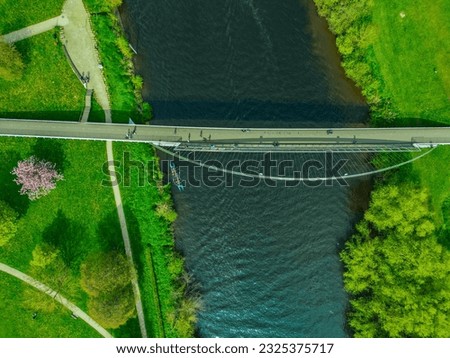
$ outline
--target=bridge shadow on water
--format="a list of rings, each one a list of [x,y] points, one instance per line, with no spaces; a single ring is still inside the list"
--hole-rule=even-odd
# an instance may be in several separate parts
[[[247,127],[288,128],[297,127],[301,128],[316,127],[338,127],[359,126],[368,118],[368,111],[367,106],[359,104],[340,105],[327,103],[307,102],[274,102],[248,99],[241,101],[187,100],[166,101],[162,100],[149,101],[154,108],[154,115],[153,124],[197,126],[234,127]]]
[[[150,123],[156,125],[204,127],[259,128],[324,128],[359,127],[368,126],[368,110],[366,106],[357,104],[339,105],[324,103],[283,102],[273,102],[249,100],[239,102],[209,101],[189,101],[185,100],[171,101],[150,101],[154,109]],[[59,121],[79,121],[83,110],[78,111],[30,111],[0,112],[0,118],[17,119],[29,119]],[[448,124],[427,119],[415,118],[396,118],[394,119],[378,119],[371,124],[375,127],[439,127],[448,126]],[[128,111],[112,110],[112,118],[114,123],[128,123],[130,117],[137,124],[145,124],[141,114],[138,110]],[[95,105],[91,110],[88,122],[96,122],[100,123],[105,121],[104,111]]]

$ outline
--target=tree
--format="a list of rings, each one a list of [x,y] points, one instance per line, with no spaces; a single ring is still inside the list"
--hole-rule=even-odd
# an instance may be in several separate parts
[[[156,215],[165,219],[169,222],[172,223],[176,220],[177,216],[177,214],[170,204],[166,202],[159,202],[156,207]]]
[[[113,292],[121,289],[130,284],[131,278],[130,267],[126,258],[122,255],[114,251],[107,253],[97,253],[90,256],[88,258],[81,266],[81,284],[84,290],[91,296],[95,297],[105,293]]]
[[[16,175],[16,179],[14,180],[18,185],[22,185],[20,190],[20,194],[28,196],[30,200],[35,200],[47,194],[56,187],[56,182],[63,179],[63,175],[57,172],[54,164],[42,160],[38,160],[33,156],[25,160],[19,161],[17,167],[13,169],[12,174]]]
[[[59,254],[59,250],[56,249],[49,245],[44,243],[45,244],[38,244],[33,251],[32,254],[33,259],[30,263],[31,266],[37,267],[44,268],[53,263]]]
[[[113,10],[120,6],[122,4],[123,0],[94,0],[90,1],[90,9],[97,13],[101,12],[105,12]]]
[[[15,47],[7,43],[0,39],[0,78],[7,81],[12,81],[20,79],[23,75],[24,65],[20,54]]]
[[[5,202],[0,200],[0,247],[7,244],[11,238],[15,236],[17,229],[17,222],[18,214]]]
[[[122,3],[124,1],[120,0],[105,0],[106,5],[110,8],[113,9],[119,7]]]
[[[125,323],[128,319],[134,315],[135,311],[134,299],[131,284],[131,269],[127,260],[123,255],[113,251],[108,253],[96,253],[88,257],[81,267],[81,285],[85,291],[89,294],[88,309],[90,315],[102,325],[106,328],[116,328]]]
[[[90,315],[101,325],[105,328],[117,328],[126,323],[128,319],[134,316],[135,310],[134,300],[131,285],[128,285],[120,290],[116,290],[105,294],[101,294],[95,298],[91,298],[88,303],[88,310]]]
[[[408,186],[386,186],[375,191],[372,196],[371,204],[363,219],[357,226],[357,231],[352,240],[347,243],[341,257],[346,268],[344,279],[346,289],[351,295],[351,312],[349,316],[349,324],[357,337],[450,337],[450,253],[437,242],[428,206],[428,196],[426,191],[414,189]]]
[[[168,317],[169,321],[175,329],[179,337],[187,337],[185,338],[193,337],[195,332],[195,326],[197,322],[197,313],[201,306],[201,301],[198,295],[191,297],[183,297],[179,303],[178,308],[174,311],[170,313]]]
[[[53,246],[45,243],[37,245],[33,251],[32,255],[33,259],[30,262],[30,275],[34,278],[42,282],[49,287],[49,289],[71,300],[79,300],[79,288],[78,283],[69,267],[64,262],[60,256],[60,251]],[[50,291],[45,294],[37,293],[34,288],[25,288],[23,295],[23,303],[26,308],[48,313],[63,307],[53,298],[47,295]],[[52,291],[52,296],[55,294]]]

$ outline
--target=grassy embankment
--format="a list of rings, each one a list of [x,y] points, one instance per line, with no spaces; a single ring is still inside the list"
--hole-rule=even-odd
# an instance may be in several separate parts
[[[168,188],[163,188],[161,182],[161,174],[156,164],[150,171],[147,167],[147,163],[158,163],[158,159],[153,149],[149,145],[114,143],[115,159],[121,161],[122,167],[117,168],[119,173],[123,170],[123,154],[129,153],[130,159],[144,164],[146,168],[141,171],[149,180],[139,184],[139,173],[134,169],[130,169],[129,183],[121,181],[121,192],[138,273],[149,334],[156,337],[185,337],[194,335],[195,312],[198,307],[198,299],[187,295],[187,276],[184,272],[182,258],[175,252],[171,224],[176,216],[172,209],[172,205]],[[111,100],[113,121],[126,122],[130,116],[138,123],[147,120],[150,116],[150,107],[142,101],[140,91],[142,87],[142,79],[133,73],[132,52],[124,36],[113,10],[106,7],[100,0],[86,0],[87,7],[92,16],[92,24],[99,41],[99,52],[104,68]]]
[[[394,2],[387,0],[363,0],[348,2],[329,0],[315,0],[320,14],[326,17],[332,30],[337,36],[337,44],[342,56],[342,64],[348,76],[353,79],[362,90],[371,108],[372,122],[374,126],[435,125],[450,126],[450,74],[447,67],[450,62],[450,24],[447,20],[450,16],[450,3],[445,0],[412,2],[404,0]],[[387,185],[402,187],[409,186],[425,188],[429,194],[431,205],[431,214],[436,230],[435,234],[443,245],[449,248],[450,208],[450,147],[439,147],[429,155],[396,172],[387,173],[378,183],[377,192]]]
[[[149,324],[155,334],[163,334],[167,337],[188,337],[194,334],[195,315],[199,305],[198,297],[191,293],[187,295],[187,289],[190,279],[184,271],[183,259],[175,252],[171,224],[176,218],[176,214],[172,208],[169,187],[162,186],[162,176],[159,170],[159,161],[152,148],[144,144],[134,144],[116,143],[115,148],[115,154],[116,160],[120,160],[121,165],[118,169],[122,179],[121,186],[125,212],[129,225],[130,235],[134,238],[133,243],[134,252],[138,255],[138,269],[144,300],[144,306],[147,318],[151,318]],[[127,159],[122,156],[130,155]]]
[[[136,123],[140,123],[149,119],[151,115],[151,110],[149,105],[143,102],[142,97],[140,92],[142,88],[142,78],[134,74],[134,70],[132,60],[133,54],[123,34],[118,19],[115,15],[115,11],[107,6],[103,0],[86,0],[85,4],[91,16],[91,23],[98,40],[98,49],[101,61],[103,66],[111,101],[113,122],[118,122],[127,123],[130,116]],[[100,113],[94,113],[96,118],[102,119],[103,115]]]

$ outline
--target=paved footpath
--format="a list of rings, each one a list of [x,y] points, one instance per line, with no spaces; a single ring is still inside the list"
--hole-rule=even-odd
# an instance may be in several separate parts
[[[69,18],[68,24],[64,27],[65,45],[70,57],[80,73],[89,74],[90,80],[87,87],[89,89],[93,89],[95,97],[105,113],[105,120],[108,124],[112,122],[109,98],[104,80],[102,71],[99,67],[98,55],[96,49],[96,41],[90,25],[89,16],[85,8],[82,0],[67,0],[63,8],[63,14]],[[135,268],[132,252],[119,186],[113,184],[113,192],[121,228],[126,255],[131,267],[132,280],[132,286],[135,300],[135,304],[142,337],[147,338],[147,333],[145,319],[137,275]],[[112,142],[108,140],[106,144],[107,159],[110,164],[109,169],[111,176],[111,180],[114,180],[113,172],[115,171],[113,166],[114,160]],[[86,126],[86,122],[79,125]]]
[[[22,272],[0,262],[0,270],[23,281],[37,289],[42,292],[48,295],[60,303],[67,308],[77,316],[88,324],[98,332],[105,338],[113,338],[111,334],[101,326],[94,320],[78,307],[57,292],[52,289],[41,282],[29,276]]]
[[[110,105],[107,90],[104,80],[102,71],[99,67],[99,61],[97,52],[95,38],[91,26],[88,13],[85,8],[82,0],[67,0],[64,5],[62,13],[69,20],[64,27],[64,43],[68,53],[78,71],[86,76],[89,76],[89,82],[86,89],[94,89],[94,96],[99,104],[103,109],[110,110]]]
[[[3,36],[5,42],[10,43],[14,43],[22,40],[48,31],[52,29],[57,26],[64,26],[68,24],[68,20],[64,13],[63,15],[56,17],[50,19],[34,25],[29,26],[24,28],[10,33]]]

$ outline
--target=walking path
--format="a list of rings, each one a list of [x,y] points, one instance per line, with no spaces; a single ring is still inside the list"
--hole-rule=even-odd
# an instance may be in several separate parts
[[[64,28],[65,45],[72,61],[80,73],[89,76],[90,80],[86,88],[94,90],[94,95],[97,101],[105,113],[105,122],[112,123],[110,104],[106,86],[104,80],[102,71],[99,64],[95,38],[90,25],[89,15],[86,10],[82,0],[67,0],[63,8],[63,13],[69,18],[69,22]],[[119,219],[126,255],[129,261],[131,267],[132,281],[132,286],[135,299],[135,304],[142,337],[147,338],[147,332],[145,324],[145,319],[139,287],[137,273],[136,273],[128,231],[119,188],[118,184],[113,186],[113,192]],[[106,145],[107,157],[111,179],[114,180],[114,161],[113,150],[111,141],[107,141]]]
[[[85,97],[85,104],[84,108],[80,122],[84,123],[87,122],[90,112],[91,109],[92,99],[93,90],[92,89],[88,89],[86,92]]]
[[[0,262],[0,270],[21,280],[32,286],[42,292],[48,295],[60,303],[88,324],[98,332],[105,338],[113,338],[111,334],[106,330],[102,327],[94,320],[78,307],[57,292],[53,290],[49,287],[22,272]]]
[[[95,38],[91,26],[89,16],[85,8],[82,0],[67,0],[63,7],[63,16],[67,17],[69,21],[63,28],[63,43],[74,65],[80,74],[90,77],[87,85],[87,89],[94,89],[94,96],[99,104],[104,109],[110,109],[109,99],[106,86],[104,80],[102,70],[99,66],[99,61],[97,52]]]
[[[27,38],[50,30],[57,26],[64,26],[68,24],[68,18],[63,14],[58,16],[37,24],[29,26],[19,30],[10,33],[3,36],[3,39],[8,43],[14,43]]]

